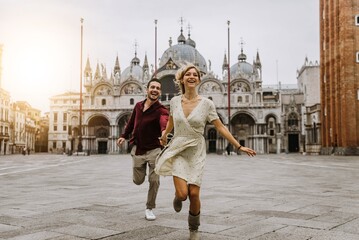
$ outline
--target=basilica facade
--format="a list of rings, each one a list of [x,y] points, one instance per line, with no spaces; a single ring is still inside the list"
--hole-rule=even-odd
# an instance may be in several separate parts
[[[185,38],[182,29],[175,45],[170,38],[168,48],[162,53],[157,71],[149,67],[146,55],[142,64],[136,53],[129,65],[122,72],[118,58],[115,59],[114,71],[108,74],[105,66],[98,63],[93,70],[89,58],[87,60],[84,71],[82,102],[80,107],[80,93],[69,92],[54,96],[50,100],[48,147],[50,152],[77,152],[80,140],[84,152],[91,154],[115,154],[128,152],[128,145],[117,146],[116,141],[123,131],[136,103],[144,99],[146,95],[146,84],[154,76],[162,82],[162,90],[161,103],[168,107],[171,98],[180,93],[174,82],[176,72],[180,67],[189,62],[195,64],[201,71],[201,82],[198,88],[199,94],[213,101],[220,119],[230,130],[240,144],[254,149],[260,154],[288,152],[301,152],[305,147],[305,126],[303,120],[303,94],[296,89],[282,89],[278,87],[267,87],[263,85],[262,68],[259,52],[255,53],[253,62],[248,62],[242,46],[236,62],[229,67],[225,53],[222,68],[222,76],[218,77],[212,71],[210,65],[196,48],[196,42],[190,38],[190,34]],[[226,140],[222,138],[213,126],[208,122],[204,134],[206,140],[208,153],[222,154],[227,145]]]

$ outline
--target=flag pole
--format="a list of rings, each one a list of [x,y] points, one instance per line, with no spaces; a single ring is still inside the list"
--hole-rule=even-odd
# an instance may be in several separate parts
[[[83,40],[83,23],[84,19],[82,18],[80,19],[81,23],[81,39],[80,56],[80,96],[79,119],[79,139],[78,148],[78,152],[82,152],[83,148],[82,141],[82,66]]]
[[[155,71],[154,76],[156,79],[157,73],[157,24],[158,20],[156,18],[154,22],[155,24]]]
[[[231,127],[231,123],[230,122],[231,116],[230,95],[230,22],[228,19],[227,23],[228,27],[228,81],[227,85],[228,99],[228,129],[230,132]]]

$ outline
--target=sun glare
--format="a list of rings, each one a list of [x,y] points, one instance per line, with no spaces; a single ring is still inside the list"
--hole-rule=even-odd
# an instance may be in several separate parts
[[[20,37],[16,36],[9,46],[5,46],[3,64],[6,68],[6,87],[10,92],[12,97],[15,101],[22,100],[29,102],[33,107],[43,109],[48,108],[49,102],[49,97],[62,92],[68,87],[70,76],[68,72],[75,68],[75,63],[73,57],[71,57],[72,52],[71,47],[66,46],[66,41],[43,31],[34,31],[28,30],[25,37]]]

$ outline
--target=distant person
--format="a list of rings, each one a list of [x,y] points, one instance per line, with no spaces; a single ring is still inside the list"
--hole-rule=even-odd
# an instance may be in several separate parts
[[[168,111],[159,101],[161,93],[161,84],[158,79],[151,79],[147,85],[147,95],[145,100],[137,103],[134,108],[130,119],[125,128],[124,132],[117,141],[118,146],[119,145],[123,144],[126,138],[127,140],[132,133],[132,137],[130,140],[130,144],[132,145],[131,154],[133,161],[133,182],[138,185],[142,184],[145,180],[147,164],[149,168],[148,178],[149,186],[145,214],[145,218],[148,220],[155,220],[156,217],[152,210],[156,207],[156,199],[160,183],[160,178],[154,171],[156,158],[161,151],[161,145],[159,139],[166,126],[168,119]]]
[[[175,194],[173,202],[173,207],[176,212],[180,212],[182,208],[182,201],[185,201],[188,196],[190,202],[188,220],[190,239],[199,239],[200,237],[198,230],[200,223],[200,210],[201,206],[200,197],[200,190],[205,162],[206,154],[206,142],[203,135],[206,124],[208,122],[214,125],[218,132],[230,142],[236,149],[244,152],[251,156],[257,155],[255,151],[247,147],[241,146],[222,123],[217,114],[214,103],[210,100],[197,94],[197,88],[200,83],[200,71],[195,65],[189,64],[182,67],[176,74],[176,80],[182,95],[173,97],[170,102],[170,116],[166,128],[161,137],[161,143],[168,146],[166,150],[162,152],[157,161],[155,170],[157,174],[165,176],[173,176],[173,180],[175,189]],[[172,138],[168,145],[167,144],[167,136],[174,128],[174,133]]]
[[[230,155],[232,150],[232,146],[229,142],[226,148],[227,154],[229,157]]]

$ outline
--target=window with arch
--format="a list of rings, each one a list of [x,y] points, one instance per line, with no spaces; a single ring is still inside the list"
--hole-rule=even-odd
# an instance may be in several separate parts
[[[96,137],[104,138],[108,137],[108,133],[107,129],[103,128],[101,128],[97,130],[96,133]]]
[[[211,140],[215,140],[217,138],[217,134],[216,130],[212,128],[212,130],[211,128],[208,132],[208,139]]]
[[[275,132],[276,128],[275,130],[276,126],[276,119],[272,116],[268,118],[267,125],[268,130],[267,134],[271,135],[269,136],[274,136],[276,131]]]
[[[237,102],[240,103],[242,102],[242,96],[238,96],[237,98]]]
[[[296,114],[295,113],[291,113],[290,115],[289,113],[288,120],[288,126],[298,126],[298,118]]]
[[[104,106],[106,105],[106,99],[102,99],[101,103],[103,107]]]
[[[130,100],[130,105],[134,105],[134,99],[132,97]]]

